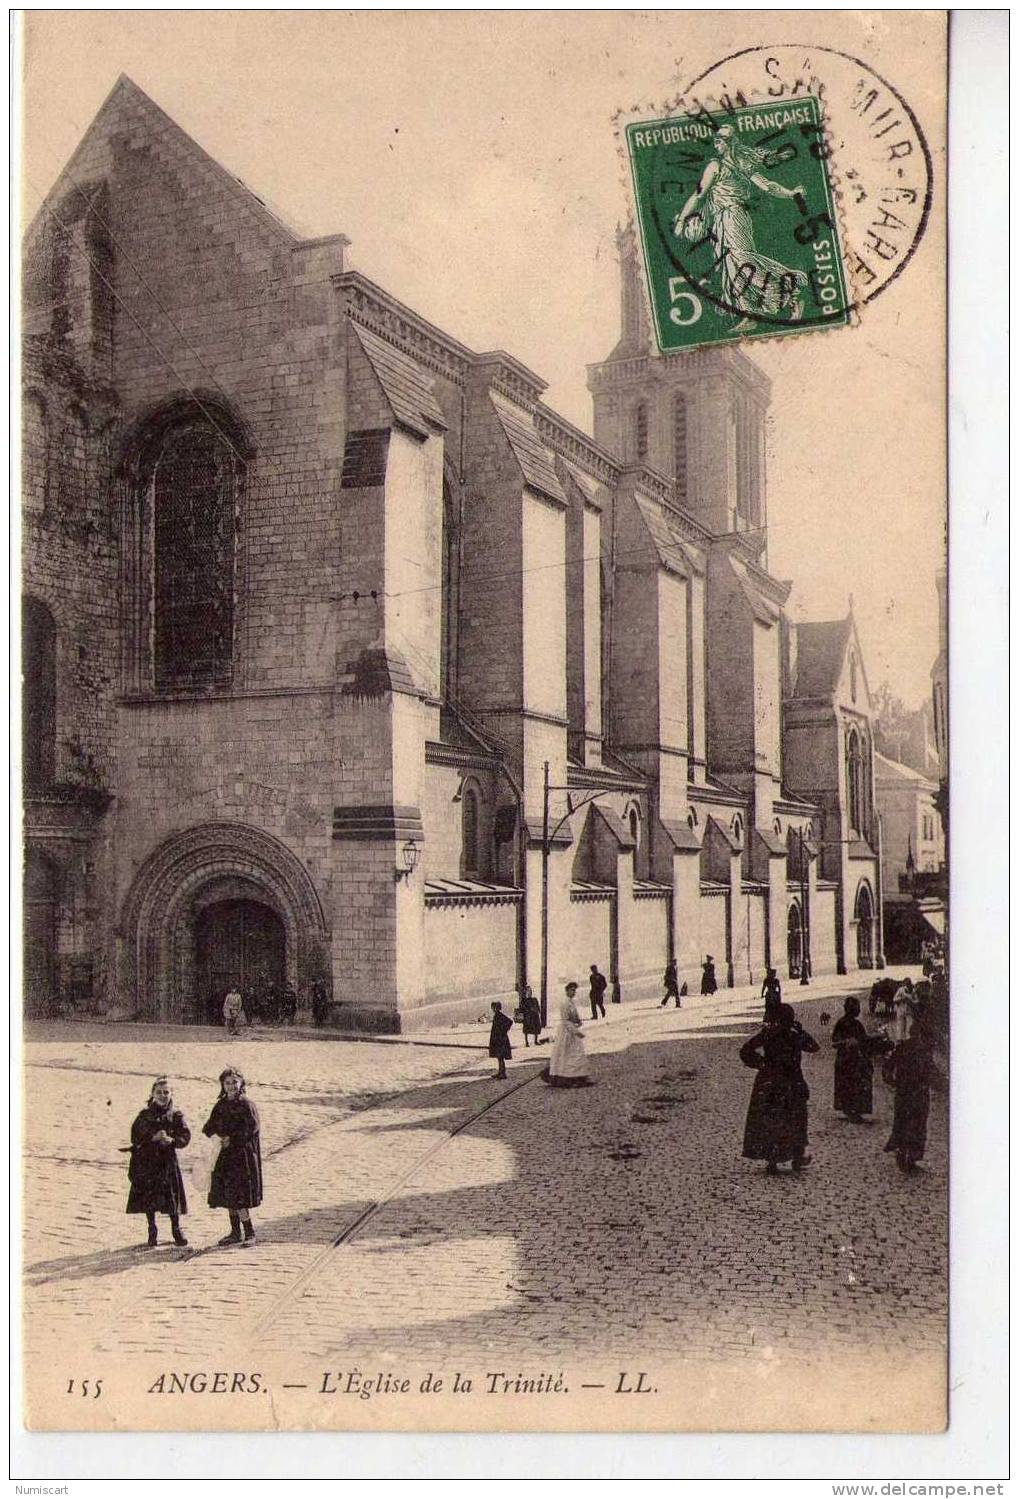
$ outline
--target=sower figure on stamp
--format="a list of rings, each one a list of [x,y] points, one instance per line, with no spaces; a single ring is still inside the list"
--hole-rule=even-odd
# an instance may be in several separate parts
[[[603,1019],[606,1013],[604,1002],[604,997],[607,987],[607,979],[601,973],[595,964],[590,967],[590,990],[589,994],[592,1020],[596,1020],[600,1014]]]
[[[802,319],[808,276],[763,254],[755,244],[751,205],[762,195],[791,201],[804,192],[803,185],[787,188],[763,175],[765,153],[740,141],[734,126],[727,124],[717,129],[713,144],[718,158],[707,163],[698,185],[674,220],[673,233],[691,241],[709,238],[714,249],[722,303],[737,318],[736,332],[754,328],[753,314],[788,315],[790,322]]]
[[[794,1171],[800,1171],[812,1158],[806,1153],[809,1089],[801,1071],[801,1055],[819,1051],[818,1043],[797,1023],[792,1006],[781,1004],[774,1024],[768,1024],[741,1047],[739,1056],[745,1065],[757,1071],[747,1115],[742,1153],[747,1159],[767,1161],[767,1174],[776,1175],[779,1162],[790,1161]]]
[[[187,1211],[186,1197],[176,1151],[188,1145],[191,1135],[182,1113],[174,1108],[167,1077],[159,1077],[154,1081],[146,1107],[136,1116],[131,1129],[130,1161],[128,1171],[130,1187],[126,1210],[130,1213],[145,1213],[148,1225],[147,1248],[158,1244],[156,1213],[163,1213],[169,1216],[173,1241],[178,1246],[188,1245],[178,1221]]]
[[[219,1076],[220,1094],[203,1129],[204,1135],[221,1137],[221,1148],[213,1168],[208,1200],[209,1207],[228,1209],[231,1232],[218,1242],[223,1245],[242,1243],[248,1244],[256,1237],[249,1210],[262,1202],[262,1173],[259,1117],[253,1105],[245,1096],[245,1080],[236,1069],[227,1067]]]
[[[507,1075],[505,1063],[512,1057],[512,1050],[509,1038],[509,1032],[513,1025],[513,1020],[502,1011],[501,1002],[492,1002],[492,1020],[489,1043],[489,1056],[497,1060],[496,1079],[505,1079]]]
[[[670,998],[674,998],[677,1009],[681,1007],[681,1002],[679,990],[677,964],[672,958],[667,964],[663,977],[665,994],[661,1002],[661,1007],[667,1006]]]

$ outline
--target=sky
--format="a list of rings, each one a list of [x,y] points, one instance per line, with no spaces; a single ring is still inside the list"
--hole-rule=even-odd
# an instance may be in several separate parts
[[[24,219],[31,218],[120,74],[126,73],[206,149],[306,238],[342,232],[352,240],[347,262],[473,350],[505,349],[547,381],[546,402],[584,430],[592,430],[585,366],[605,358],[619,337],[616,227],[629,213],[628,190],[613,131],[613,115],[646,100],[649,114],[712,63],[744,46],[797,40],[808,23],[819,40],[863,56],[915,99],[925,60],[916,12],[410,12],[49,12],[31,12],[24,23]],[[871,690],[885,681],[912,708],[925,699],[938,646],[935,574],[945,557],[943,245],[939,121],[923,121],[935,155],[935,204],[931,227],[905,273],[850,328],[754,343],[753,355],[774,382],[768,433],[769,568],[794,583],[789,606],[793,619],[843,617],[851,595]]]

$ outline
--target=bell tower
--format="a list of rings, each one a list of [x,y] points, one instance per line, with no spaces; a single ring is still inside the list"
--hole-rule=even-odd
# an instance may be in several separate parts
[[[765,472],[765,427],[771,383],[757,365],[733,345],[662,355],[654,352],[640,254],[632,225],[617,232],[621,279],[621,338],[605,362],[588,366],[588,386],[593,396],[595,440],[624,463],[651,468],[676,481],[676,503],[713,533],[753,532],[763,541],[767,522]]]

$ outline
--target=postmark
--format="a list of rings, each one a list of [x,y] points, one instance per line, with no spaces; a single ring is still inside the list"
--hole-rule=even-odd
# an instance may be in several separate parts
[[[652,320],[662,352],[739,338],[840,327],[853,320],[905,271],[923,239],[934,196],[934,172],[930,149],[916,113],[895,86],[858,57],[825,46],[787,45],[741,49],[702,71],[652,119],[650,106],[625,127],[623,150],[629,161],[640,227],[651,226],[652,245],[642,233]],[[790,121],[786,137],[741,131],[735,136],[766,155],[762,176],[784,190],[796,186],[788,169],[821,158],[838,271],[826,263],[815,267],[815,279],[787,243],[791,225],[805,235],[814,212],[792,214],[779,195],[752,183],[742,193],[720,190],[744,206],[728,213],[733,244],[727,247],[715,234],[716,271],[692,261],[691,248],[702,236],[679,233],[665,219],[667,182],[674,195],[685,182],[677,171],[657,173],[660,204],[642,203],[633,156],[633,134],[647,127],[661,129],[660,153],[665,169],[681,163],[692,173],[694,149],[674,138],[678,126],[700,123],[719,157],[718,133],[737,118],[750,119],[749,111]],[[769,252],[765,242],[770,234],[781,242],[784,224],[786,259]],[[653,189],[650,161],[643,168],[645,200]],[[722,251],[749,247],[736,263]],[[768,281],[765,260],[774,260],[779,268]],[[827,286],[826,306],[810,305]],[[800,106],[808,110],[808,120],[795,119]],[[708,183],[707,208],[717,191]],[[806,288],[794,272],[807,274]]]
[[[700,103],[690,112],[627,126],[626,137],[654,326],[662,352],[750,337],[801,332],[821,326],[845,326],[852,303],[840,246],[835,202],[828,171],[830,153],[819,99],[810,93],[773,104],[746,103],[728,108]]]
[[[861,58],[828,46],[793,44],[742,49],[718,61],[692,79],[684,91],[685,108],[702,98],[715,98],[726,108],[752,101],[773,107],[812,93],[821,99],[829,145],[829,176],[837,200],[846,272],[853,291],[851,309],[861,312],[904,273],[923,240],[934,198],[934,163],[919,116],[896,86]]]

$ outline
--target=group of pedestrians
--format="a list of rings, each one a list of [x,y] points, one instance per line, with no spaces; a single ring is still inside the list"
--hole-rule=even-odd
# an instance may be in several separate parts
[[[860,1020],[860,999],[851,995],[844,1000],[843,1014],[833,1027],[834,1067],[834,1109],[852,1123],[862,1123],[865,1116],[873,1114],[873,1069],[875,1060],[883,1058],[882,1077],[894,1093],[893,1128],[884,1149],[895,1154],[900,1170],[912,1172],[925,1153],[933,1065],[931,1033],[923,1013],[912,1016],[907,1036],[895,1042],[882,1031],[870,1034]],[[802,1071],[802,1056],[819,1052],[819,1045],[797,1020],[792,1006],[781,1002],[777,980],[768,995],[766,982],[764,1026],[740,1047],[740,1061],[757,1072],[747,1113],[742,1154],[750,1160],[765,1160],[767,1174],[777,1175],[779,1165],[788,1162],[794,1172],[801,1172],[812,1160],[807,1150],[809,1088]]]
[[[221,1016],[225,1031],[232,1036],[238,1034],[241,1024],[292,1025],[296,1018],[298,1006],[298,994],[290,983],[280,986],[270,982],[261,988],[252,985],[242,990],[236,986],[231,986],[222,999]]]
[[[146,1215],[148,1228],[147,1249],[158,1245],[157,1214],[169,1217],[173,1244],[183,1247],[189,1245],[180,1224],[189,1209],[178,1154],[191,1143],[191,1132],[181,1111],[175,1107],[168,1078],[162,1075],[154,1080],[147,1103],[132,1123],[128,1170],[129,1188],[126,1212]],[[230,1232],[219,1240],[220,1245],[250,1244],[256,1237],[250,1211],[263,1201],[259,1114],[246,1095],[245,1079],[237,1069],[229,1066],[219,1074],[220,1091],[201,1133],[219,1144],[207,1190],[208,1207],[224,1209],[229,1213]]]

